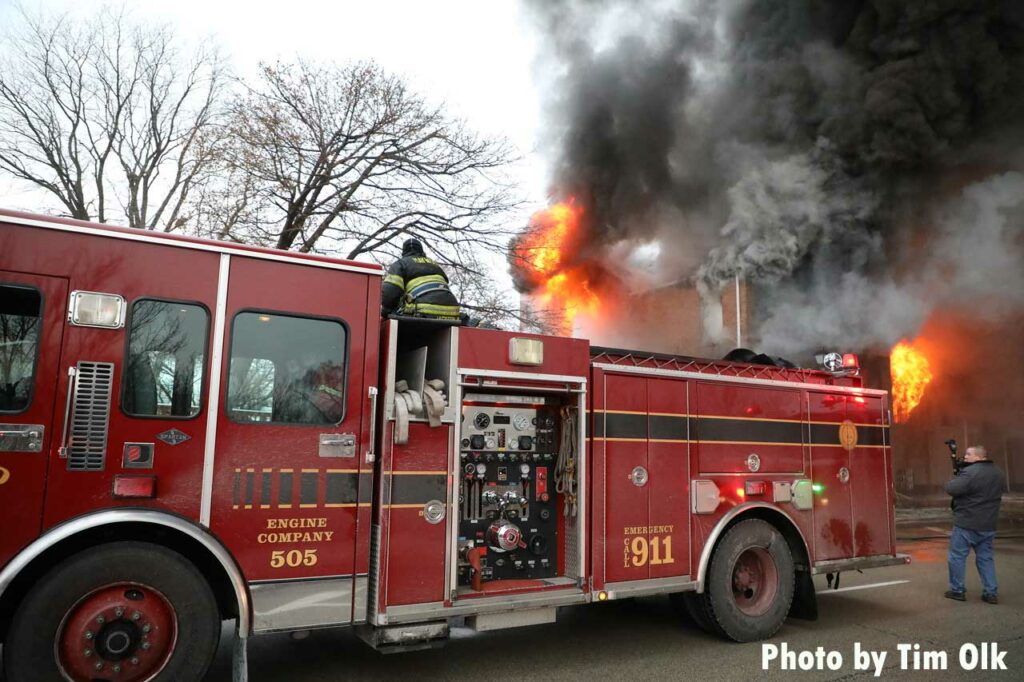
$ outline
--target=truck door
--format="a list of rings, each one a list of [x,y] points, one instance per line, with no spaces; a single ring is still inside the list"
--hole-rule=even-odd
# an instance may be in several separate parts
[[[47,464],[47,459],[60,443],[60,436],[52,430],[55,397],[60,378],[58,370],[69,284],[66,279],[0,271],[0,516],[3,526],[0,536],[0,563],[32,540],[40,533]]]
[[[351,612],[351,584],[355,568],[357,523],[362,508],[368,524],[372,465],[365,461],[369,423],[366,370],[368,314],[376,321],[378,309],[368,309],[369,277],[362,273],[235,257],[231,261],[225,320],[225,335],[211,520],[211,529],[223,538],[238,560],[248,580],[296,585],[295,580],[332,577],[336,597],[348,593],[346,606],[336,598],[331,608],[350,610],[337,613],[337,622],[344,622]]]
[[[809,422],[812,482],[814,491],[813,500],[813,516],[815,561],[854,557],[851,505],[850,476],[850,452],[846,446],[850,441],[844,439],[849,430],[846,414],[846,395],[818,393],[808,391]]]

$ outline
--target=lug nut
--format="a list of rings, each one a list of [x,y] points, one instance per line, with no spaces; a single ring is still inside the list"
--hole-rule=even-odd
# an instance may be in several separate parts
[[[137,621],[141,618],[141,614],[137,611],[132,612],[132,620]]]
[[[113,672],[115,673],[119,673],[121,672],[121,668],[120,665],[115,665],[113,668]]]
[[[143,650],[147,650],[150,648],[151,644],[148,642],[144,641],[143,643],[142,641],[141,647]]]
[[[151,629],[151,625],[150,624],[147,624],[143,625],[142,630],[145,633],[149,633]]]
[[[92,650],[88,648],[84,649],[83,653],[85,657],[90,657],[92,654]]]
[[[118,618],[122,617],[125,611],[125,609],[121,607],[117,607],[119,608],[115,609],[115,614]]]
[[[97,671],[102,670],[103,666],[103,663],[101,662],[97,662],[94,667]]]
[[[133,665],[137,665],[139,664],[139,660],[137,657],[133,657],[132,659],[131,657],[131,662]]]
[[[86,631],[84,634],[85,639],[90,640],[94,637],[94,634],[90,631]]]
[[[101,615],[96,618],[96,622],[101,625],[105,623],[106,622],[104,616]]]

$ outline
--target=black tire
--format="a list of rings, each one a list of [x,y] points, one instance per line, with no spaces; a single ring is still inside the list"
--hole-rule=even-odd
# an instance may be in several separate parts
[[[721,637],[725,635],[719,626],[710,619],[706,611],[702,594],[694,592],[685,592],[670,595],[670,602],[679,614],[685,614],[687,618],[701,629],[709,634]]]
[[[740,522],[729,529],[715,547],[707,572],[704,594],[694,596],[713,631],[736,642],[748,642],[766,639],[779,631],[788,614],[795,590],[795,568],[791,552],[786,540],[778,530],[768,522],[758,519],[749,519]]]
[[[87,648],[89,664],[102,663],[108,669],[114,665],[124,666],[127,671],[133,657],[143,665],[154,665],[155,680],[201,680],[211,662],[219,644],[221,622],[215,598],[208,584],[192,563],[179,554],[161,546],[140,542],[118,542],[95,547],[70,557],[47,573],[30,591],[15,613],[4,648],[4,669],[8,682],[27,682],[75,679],[75,675],[63,673],[57,650],[67,641],[77,642],[79,632],[71,626],[96,599],[99,609],[103,602],[96,595],[124,591],[129,611],[120,618],[112,618],[102,626],[89,625]],[[148,645],[142,650],[143,639],[149,638],[138,625],[154,614],[168,613],[176,632],[164,642],[157,637],[161,632],[158,626],[144,630],[152,633],[156,646]],[[115,656],[104,648],[104,642],[115,641],[110,634],[115,627],[127,631],[127,635],[116,635],[118,645],[128,642],[116,661],[106,656]],[[134,624],[135,604],[144,615]],[[102,670],[94,677],[103,678]],[[67,660],[69,668],[75,663]],[[167,663],[149,663],[158,660]]]

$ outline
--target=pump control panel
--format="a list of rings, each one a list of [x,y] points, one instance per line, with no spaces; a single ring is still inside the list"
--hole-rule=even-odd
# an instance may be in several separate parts
[[[557,460],[558,407],[547,404],[543,397],[521,396],[467,395],[463,405],[460,457],[459,534],[459,584],[473,585],[473,572],[480,571],[479,581],[546,578],[556,576],[558,549],[554,472]],[[474,552],[476,561],[470,563],[469,552]]]

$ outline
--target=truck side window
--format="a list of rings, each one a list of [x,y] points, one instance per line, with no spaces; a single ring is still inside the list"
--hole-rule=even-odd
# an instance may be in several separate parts
[[[21,412],[28,408],[31,399],[41,324],[41,310],[42,300],[39,292],[31,288],[5,285],[0,285],[0,412],[9,413]]]
[[[201,410],[205,360],[210,314],[200,305],[141,298],[133,304],[130,317],[127,360],[125,364],[121,402],[123,410],[129,415],[138,417],[187,418],[196,416]]]
[[[229,417],[236,422],[324,425],[340,423],[344,416],[345,366],[347,342],[347,328],[339,321],[257,312],[240,312],[234,317],[227,392],[227,409]]]

